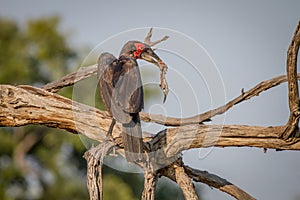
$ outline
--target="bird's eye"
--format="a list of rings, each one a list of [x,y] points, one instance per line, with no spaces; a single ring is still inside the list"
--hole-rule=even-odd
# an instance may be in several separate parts
[[[141,43],[136,43],[135,46],[137,51],[143,51],[145,49],[145,45]]]

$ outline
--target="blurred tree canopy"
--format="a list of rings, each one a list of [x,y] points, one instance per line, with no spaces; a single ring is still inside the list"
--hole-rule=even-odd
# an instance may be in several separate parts
[[[86,149],[78,136],[60,130],[34,125],[16,128],[0,128],[0,200],[40,199],[43,200],[71,199],[75,200],[89,199],[85,181],[86,169],[86,161],[81,157]],[[74,70],[74,66],[78,65],[79,61],[79,55],[71,47],[68,40],[68,35],[64,34],[59,27],[60,23],[60,18],[56,16],[31,20],[26,23],[21,25],[9,19],[0,18],[0,84],[27,84],[39,86],[59,78]],[[142,176],[138,174],[135,175],[114,170],[108,167],[104,167],[104,199],[138,199],[142,191]],[[175,186],[169,184],[164,181],[158,189],[157,196],[160,199],[181,199],[182,196],[178,189],[174,190]],[[61,91],[64,96],[70,97],[72,92],[72,87]],[[103,107],[100,104],[96,107]]]

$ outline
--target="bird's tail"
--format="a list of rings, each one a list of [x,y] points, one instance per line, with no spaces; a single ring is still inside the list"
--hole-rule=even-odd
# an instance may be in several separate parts
[[[133,163],[135,162],[143,159],[143,148],[142,131],[140,121],[139,114],[136,114],[130,122],[125,124],[122,124],[123,128],[122,135],[124,146],[125,154],[127,161]]]

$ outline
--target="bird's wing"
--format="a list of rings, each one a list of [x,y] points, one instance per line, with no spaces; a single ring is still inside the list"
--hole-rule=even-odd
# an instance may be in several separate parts
[[[113,101],[112,102],[116,104],[116,107],[118,107],[129,114],[134,114],[140,112],[143,108],[144,104],[143,99],[143,90],[142,83],[140,75],[140,72],[138,67],[136,61],[130,58],[120,58],[119,61],[121,65],[122,69],[122,73],[121,76],[119,76],[117,81],[115,81],[115,88],[113,92],[112,97]]]
[[[111,112],[111,100],[113,88],[113,82],[114,70],[118,64],[118,61],[116,57],[109,53],[106,52],[101,54],[98,60],[98,73],[97,73],[100,89],[100,94],[108,112],[112,113]]]

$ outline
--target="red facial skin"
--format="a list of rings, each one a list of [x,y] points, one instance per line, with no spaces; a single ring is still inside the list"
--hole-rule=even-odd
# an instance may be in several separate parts
[[[144,44],[142,43],[135,43],[136,51],[134,52],[134,56],[136,59],[141,57],[140,56],[140,55],[144,50],[146,48]]]

